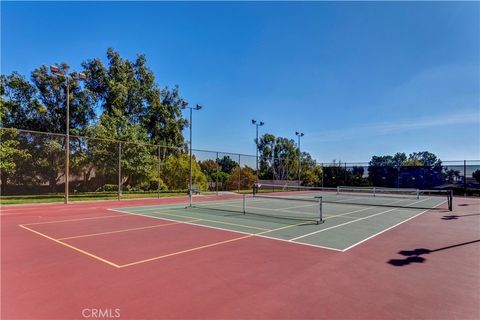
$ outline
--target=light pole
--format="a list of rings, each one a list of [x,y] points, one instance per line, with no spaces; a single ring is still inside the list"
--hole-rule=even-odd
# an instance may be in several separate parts
[[[297,135],[298,139],[299,158],[298,161],[298,184],[300,187],[300,181],[301,181],[300,177],[301,167],[301,144],[300,146],[301,141],[301,137],[305,136],[304,135],[304,133],[298,132],[298,131],[294,133]]]
[[[70,144],[69,133],[70,116],[69,103],[70,98],[69,89],[69,79],[76,80],[87,80],[86,74],[82,73],[75,73],[67,74],[69,66],[65,64],[61,70],[58,66],[50,65],[50,70],[54,75],[66,78],[65,79],[66,91],[66,138],[65,161],[65,188],[64,203],[68,205],[69,189],[69,160],[70,154],[69,142]]]
[[[265,123],[262,121],[258,121],[252,118],[251,123],[256,126],[256,141],[255,139],[256,145],[256,181],[258,184],[258,171],[259,173],[258,164],[258,135],[259,127],[264,125]]]
[[[189,205],[192,206],[192,182],[193,184],[192,177],[192,118],[193,110],[198,110],[202,109],[202,106],[198,104],[193,108],[194,107],[188,107],[188,105],[185,101],[180,108],[185,109],[190,109],[189,126],[189,133],[190,137],[189,146],[189,164],[190,168],[189,179],[189,192],[188,190],[189,196]]]

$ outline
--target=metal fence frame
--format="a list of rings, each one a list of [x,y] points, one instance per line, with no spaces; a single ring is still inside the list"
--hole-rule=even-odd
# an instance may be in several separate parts
[[[240,192],[242,188],[242,164],[249,168],[247,159],[253,161],[251,165],[256,166],[253,163],[261,162],[271,170],[271,179],[273,183],[288,180],[290,184],[296,183],[301,186],[302,182],[297,179],[289,179],[297,164],[288,159],[270,157],[263,159],[254,155],[207,150],[196,149],[192,148],[192,153],[203,153],[211,155],[216,164],[215,186],[214,190],[218,195],[219,189],[219,163],[220,155],[229,156],[233,161],[237,161],[238,165],[238,181],[236,191]],[[185,153],[189,151],[187,147],[180,147],[156,144],[126,141],[74,135],[70,135],[70,145],[74,139],[78,139],[86,141],[95,140],[118,144],[118,182],[117,199],[121,199],[123,190],[122,175],[122,150],[126,145],[133,144],[136,146],[153,147],[156,151],[156,165],[158,178],[157,191],[157,196],[159,199],[161,190],[162,150],[172,152]],[[364,171],[363,175],[366,176],[365,172],[365,168],[370,169],[369,162],[353,162],[321,163],[315,162],[315,165],[321,167],[321,186],[324,187],[325,174],[326,168],[342,168],[344,175],[343,182],[348,182],[348,168],[362,167]],[[455,161],[442,161],[442,165],[447,168],[453,166],[458,169],[463,169],[463,181],[463,187],[467,192],[467,168],[472,161],[475,166],[480,166],[480,160],[457,160]],[[9,131],[21,134],[25,134],[51,136],[59,137],[65,139],[65,134],[43,132],[10,128],[0,128],[1,137],[3,137],[3,133]],[[400,169],[406,167],[419,167],[417,166],[403,166],[392,166],[389,168],[397,168],[398,172],[397,183],[397,188],[400,184]],[[68,165],[71,154],[69,153],[65,158],[65,166]],[[70,192],[65,188],[64,196],[67,200]],[[255,174],[257,183],[260,169],[257,172],[253,166]],[[71,178],[64,175],[65,182]],[[196,158],[197,163],[202,159]],[[193,171],[190,168],[190,177]],[[222,190],[226,187],[222,185]]]

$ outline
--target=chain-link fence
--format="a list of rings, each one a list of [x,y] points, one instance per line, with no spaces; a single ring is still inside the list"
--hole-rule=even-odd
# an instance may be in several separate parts
[[[69,180],[68,197],[73,198],[102,198],[159,197],[164,193],[186,195],[190,184],[190,172],[192,172],[192,190],[198,192],[249,192],[255,182],[277,185],[295,185],[328,187],[347,186],[371,186],[401,188],[436,189],[451,189],[457,194],[480,195],[480,160],[444,161],[431,166],[407,165],[374,166],[367,162],[361,163],[336,162],[332,163],[317,163],[311,159],[303,159],[299,166],[298,159],[258,157],[258,162],[256,156],[203,150],[192,150],[192,160],[191,169],[188,149],[133,142],[75,136],[71,135],[69,139]],[[15,203],[16,199],[30,198],[40,201],[61,201],[65,195],[66,135],[1,128],[0,132],[1,188],[2,203]]]

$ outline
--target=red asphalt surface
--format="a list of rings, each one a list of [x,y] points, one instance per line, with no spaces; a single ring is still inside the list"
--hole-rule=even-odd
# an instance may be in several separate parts
[[[339,252],[257,237],[249,237],[142,263],[117,268],[22,228],[18,224],[100,217],[104,218],[32,225],[27,226],[52,238],[79,237],[63,241],[97,256],[121,265],[209,244],[235,239],[246,235],[137,216],[127,216],[106,209],[133,206],[186,202],[184,198],[169,199],[110,201],[83,203],[1,207],[1,319],[92,319],[90,309],[100,309],[112,318],[119,314],[121,319],[480,319],[480,199],[454,198],[454,211],[429,211],[345,252]],[[409,258],[398,252],[415,249],[438,250]],[[86,237],[77,236],[143,227],[150,228]],[[399,267],[388,262],[393,259]]]

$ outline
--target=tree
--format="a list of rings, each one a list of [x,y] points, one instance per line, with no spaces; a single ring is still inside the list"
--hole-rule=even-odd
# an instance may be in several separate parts
[[[480,183],[480,169],[478,169],[472,173],[472,177],[478,182]]]
[[[218,183],[218,190],[227,190],[228,188],[228,186],[227,181],[228,181],[230,176],[229,174],[222,171],[219,171],[218,174],[218,178],[216,173],[215,172],[212,176],[212,181],[214,181]]]
[[[302,184],[305,186],[318,186],[321,184],[322,174],[323,170],[321,166],[314,166],[312,167],[307,167],[306,169],[302,170],[301,178],[302,180]]]
[[[15,130],[0,129],[0,172],[1,184],[3,188],[8,185],[8,181],[12,179],[17,172],[19,166],[26,161],[30,160],[31,156],[26,149],[22,148],[18,139],[18,132]]]
[[[373,156],[369,164],[368,168],[370,183],[375,186],[392,187],[400,187],[419,188],[423,189],[437,186],[443,184],[444,178],[442,163],[435,154],[426,151],[410,153],[408,158],[402,153],[397,153],[393,156],[388,155],[384,156]]]
[[[348,174],[345,165],[340,161],[333,160],[332,163],[327,165],[323,167],[323,182],[324,186],[329,187],[334,187],[339,186],[346,185],[347,175]]]
[[[388,155],[384,156],[373,156],[369,164],[368,170],[369,174],[370,183],[374,186],[389,187],[398,187],[399,167],[402,163],[399,160],[403,160],[405,155],[401,153],[397,153],[396,156],[392,156]]]
[[[458,179],[460,176],[460,172],[457,170],[445,168],[445,180],[449,182],[450,183],[455,183]]]
[[[217,165],[215,161],[211,159],[206,160],[200,161],[199,160],[199,165],[203,173],[207,176],[207,180],[210,181],[215,181],[214,178],[216,174],[217,170]]]
[[[225,156],[219,159],[218,158],[218,163],[222,171],[226,173],[231,174],[231,173],[233,169],[234,168],[238,166],[238,163],[230,158],[230,156],[226,155]]]
[[[182,131],[188,122],[182,117],[180,108],[188,103],[181,98],[178,87],[171,90],[167,88],[160,89],[156,83],[153,72],[148,68],[145,55],[140,55],[133,61],[122,58],[119,53],[110,48],[107,52],[108,66],[104,66],[100,59],[88,60],[82,64],[88,77],[86,86],[93,94],[95,103],[107,114],[126,118],[130,123],[144,127],[151,143],[182,147],[184,143]]]
[[[271,134],[267,133],[259,138],[258,148],[259,152],[259,174],[260,178],[265,179],[286,180],[290,178],[292,179],[296,179],[298,164],[299,152],[293,139],[291,139],[280,137],[276,137]],[[308,163],[308,158],[306,155],[306,163]]]
[[[173,155],[168,156],[163,166],[161,175],[162,179],[168,187],[169,190],[188,190],[190,168],[189,163],[189,155],[184,153],[177,156]],[[199,165],[197,161],[192,161],[192,178],[193,184],[198,185],[201,190],[207,190],[207,181],[206,177],[202,172]]]
[[[228,178],[227,183],[229,190],[238,190],[236,189],[244,190],[248,190],[252,189],[254,182],[255,184],[256,178],[255,173],[253,169],[249,167],[242,167],[236,166],[238,167],[234,167],[231,173]]]
[[[119,150],[121,150],[121,162],[122,184],[129,185],[134,188],[139,184],[144,184],[148,181],[158,179],[157,168],[158,163],[157,152],[157,146],[148,144],[147,132],[144,128],[137,124],[133,124],[126,118],[120,116],[118,110],[113,110],[112,114],[104,113],[97,124],[89,130],[90,134],[98,139],[87,139],[87,150],[80,152],[80,156],[85,153],[89,156],[87,160],[92,163],[97,173],[104,176],[111,181],[110,177],[118,175],[118,160]],[[128,143],[120,143],[116,141],[128,141]],[[75,152],[72,158],[75,159]]]
[[[66,93],[65,78],[52,76],[45,65],[33,70],[30,83],[22,76],[15,72],[7,76],[1,75],[2,111],[2,125],[7,127],[54,133],[65,133],[66,115]],[[58,135],[46,134],[23,133],[18,136],[18,148],[26,150],[31,155],[29,162],[23,162],[17,166],[15,174],[15,182],[19,185],[48,183],[50,191],[55,191],[57,183],[64,179],[64,168],[66,139]],[[80,133],[84,131],[95,114],[91,105],[89,95],[82,90],[77,80],[69,79],[70,93],[70,133]],[[59,69],[66,70],[66,64],[61,64]]]
[[[410,154],[408,159],[409,161],[413,161],[417,160],[424,166],[440,166],[442,165],[442,161],[434,154],[427,151],[424,151],[420,152],[415,152],[411,154]]]

